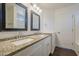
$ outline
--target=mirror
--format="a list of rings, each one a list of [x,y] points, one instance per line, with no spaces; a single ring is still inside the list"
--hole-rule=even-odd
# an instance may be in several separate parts
[[[31,30],[40,30],[40,15],[39,15],[32,11],[31,14]]]
[[[5,6],[5,21],[4,19],[5,27],[4,25],[5,28],[3,29],[8,30],[27,30],[27,6],[26,8],[23,4],[19,3],[14,4],[16,3],[6,3]]]

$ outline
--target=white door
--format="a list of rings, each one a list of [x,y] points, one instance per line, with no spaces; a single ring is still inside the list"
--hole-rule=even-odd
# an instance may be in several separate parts
[[[62,13],[64,14],[59,14],[55,16],[55,30],[57,34],[58,39],[57,40],[57,46],[70,49],[73,49],[73,40],[72,35],[73,37],[72,26],[72,15],[67,13]]]
[[[74,24],[75,22],[74,27],[74,29],[75,33],[74,31],[75,37],[74,35],[75,39],[75,42],[78,43],[79,41],[79,11],[77,11],[76,13],[75,11],[74,18]]]

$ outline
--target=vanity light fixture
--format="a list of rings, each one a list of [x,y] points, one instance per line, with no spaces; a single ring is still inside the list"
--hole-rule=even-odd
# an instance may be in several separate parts
[[[33,8],[34,9],[40,13],[43,11],[35,4],[31,4]]]

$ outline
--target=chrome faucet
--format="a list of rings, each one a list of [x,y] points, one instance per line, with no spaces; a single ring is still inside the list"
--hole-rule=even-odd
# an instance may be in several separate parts
[[[17,40],[21,39],[22,35],[23,34],[19,31],[18,33]]]

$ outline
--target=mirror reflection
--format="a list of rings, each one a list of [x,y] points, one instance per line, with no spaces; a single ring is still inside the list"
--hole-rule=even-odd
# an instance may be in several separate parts
[[[7,28],[11,28],[24,29],[26,28],[26,23],[25,25],[26,21],[26,9],[23,5],[18,3],[19,4],[12,4],[14,3],[8,4],[7,2],[6,7],[6,19],[5,23],[6,21],[6,26],[5,27]]]
[[[31,30],[40,30],[40,15],[39,15],[36,13],[32,11],[31,14]]]

